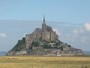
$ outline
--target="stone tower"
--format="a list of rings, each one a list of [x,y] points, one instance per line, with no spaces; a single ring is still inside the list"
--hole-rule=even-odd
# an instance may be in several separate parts
[[[42,31],[45,31],[47,26],[46,27],[45,17],[44,15],[42,26]]]
[[[46,39],[47,36],[46,37],[47,32],[47,26],[45,21],[45,17],[43,18],[42,29],[42,40],[47,40],[47,37]]]
[[[52,27],[51,27],[47,25],[46,26],[45,18],[44,16],[42,26],[42,40],[51,41],[56,41],[54,40],[58,39],[58,35],[56,34],[57,33],[52,30]]]

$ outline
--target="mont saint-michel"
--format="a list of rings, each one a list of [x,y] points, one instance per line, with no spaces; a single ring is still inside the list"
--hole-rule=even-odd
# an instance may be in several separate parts
[[[25,37],[24,37],[20,40],[18,40],[17,44],[6,54],[9,55],[27,55],[42,56],[69,56],[80,55],[84,55],[83,51],[81,49],[75,48],[70,45],[66,44],[68,43],[63,42],[60,40],[59,39],[59,38],[56,32],[54,31],[53,31],[52,27],[47,25],[45,19],[46,18],[43,18],[42,27],[41,28],[37,28],[30,34],[26,34]]]

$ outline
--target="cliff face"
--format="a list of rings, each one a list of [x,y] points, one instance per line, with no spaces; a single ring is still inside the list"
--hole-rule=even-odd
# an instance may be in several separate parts
[[[45,20],[45,18],[43,21],[42,28],[36,28],[34,32],[30,34],[26,34],[26,36],[20,40],[18,42],[15,46],[16,47],[14,47],[6,54],[9,55],[34,55],[49,56],[55,56],[70,55],[83,55],[83,51],[81,49],[77,49],[72,47],[69,45],[62,42],[58,39],[58,35],[52,30],[52,27],[46,25]]]

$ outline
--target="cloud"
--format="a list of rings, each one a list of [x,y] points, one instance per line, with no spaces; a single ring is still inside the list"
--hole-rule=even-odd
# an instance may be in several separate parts
[[[86,37],[81,37],[81,42],[84,43],[86,42],[88,38]]]
[[[58,29],[54,28],[53,27],[53,31],[55,31],[57,35],[60,35],[60,31]]]
[[[86,23],[78,29],[73,30],[72,37],[74,38],[74,42],[76,40],[78,40],[78,42],[83,42],[84,43],[89,39],[90,41],[89,37],[90,39],[90,23]]]
[[[90,23],[86,23],[84,26],[84,27],[86,31],[90,31]]]
[[[88,42],[89,39],[90,41],[90,23],[85,23],[85,24],[78,28],[70,30],[72,31],[70,32],[69,33],[65,35],[64,33],[64,36],[65,40],[68,41],[79,43],[84,43]]]
[[[83,26],[78,29],[73,30],[73,34],[75,35],[79,35],[79,34],[83,33],[87,32],[85,33],[90,32],[90,23],[85,23]]]
[[[0,33],[0,38],[6,38],[6,34],[4,33]]]

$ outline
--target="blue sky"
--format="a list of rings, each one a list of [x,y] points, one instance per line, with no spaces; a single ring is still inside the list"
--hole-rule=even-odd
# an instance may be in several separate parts
[[[90,36],[90,0],[0,0],[0,51],[7,51],[13,47],[17,42],[20,39],[27,33],[31,33],[36,27],[41,27],[43,16],[44,14],[46,18],[46,20],[48,25],[52,26],[54,30],[56,30],[60,37],[60,41],[61,40],[67,43],[72,45],[73,47],[80,48],[84,50],[86,50],[90,51],[90,42],[89,44],[90,38],[89,40]]]

